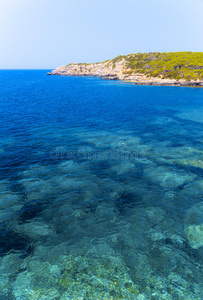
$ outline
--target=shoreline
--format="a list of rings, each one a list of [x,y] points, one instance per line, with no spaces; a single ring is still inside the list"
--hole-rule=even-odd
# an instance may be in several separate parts
[[[124,78],[119,78],[118,76],[114,75],[115,76],[109,75],[105,76],[101,76],[93,74],[66,74],[58,72],[55,72],[55,70],[52,71],[47,73],[47,75],[56,76],[60,76],[79,77],[97,77],[101,79],[110,80],[122,81],[126,83],[133,83],[134,85],[159,86],[169,86],[188,87],[203,88],[203,81],[179,81],[173,80],[167,79],[169,80],[160,79],[156,80],[157,78],[156,77],[148,79],[145,79],[144,81],[127,78],[127,76]],[[138,75],[142,76],[142,73]]]
[[[188,80],[183,78],[178,80],[174,78],[164,78],[161,74],[157,77],[147,76],[146,74],[136,71],[131,68],[126,64],[126,60],[123,58],[115,62],[113,60],[97,63],[88,64],[82,63],[73,63],[59,67],[52,71],[47,73],[47,75],[73,76],[86,77],[84,76],[93,77],[97,77],[110,80],[120,80],[124,82],[128,82],[133,83],[136,85],[146,85],[151,86],[149,85],[162,86],[172,86],[195,87],[203,87],[203,80],[197,79],[199,80]]]

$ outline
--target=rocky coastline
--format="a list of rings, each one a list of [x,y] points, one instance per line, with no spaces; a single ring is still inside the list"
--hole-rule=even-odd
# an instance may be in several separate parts
[[[144,74],[136,72],[127,66],[124,58],[115,63],[111,60],[99,63],[88,64],[82,63],[71,63],[71,64],[59,67],[52,71],[47,73],[47,75],[73,76],[86,76],[97,77],[105,79],[114,80],[121,80],[125,82],[131,82],[137,85],[146,85],[169,86],[180,86],[199,87],[203,87],[203,80],[192,80],[188,81],[184,79],[179,80],[167,78],[163,78],[163,76],[155,77],[149,77]]]

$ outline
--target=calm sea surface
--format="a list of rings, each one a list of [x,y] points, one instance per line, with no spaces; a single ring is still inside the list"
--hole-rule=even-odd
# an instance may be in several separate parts
[[[164,299],[203,300],[203,272],[202,268],[203,248],[203,88],[139,86],[127,83],[90,78],[47,76],[47,70],[19,71],[0,71],[0,299],[4,300],[49,299],[61,300],[73,299],[104,299],[109,300],[120,299],[155,300]]]

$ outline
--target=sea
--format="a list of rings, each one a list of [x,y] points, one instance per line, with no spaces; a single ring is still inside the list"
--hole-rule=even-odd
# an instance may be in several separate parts
[[[138,86],[132,83],[88,77],[47,76],[48,70],[0,70],[0,300],[28,300],[32,299],[65,300],[71,299],[86,300],[102,299],[163,300],[203,300],[203,294],[203,89],[188,87]]]

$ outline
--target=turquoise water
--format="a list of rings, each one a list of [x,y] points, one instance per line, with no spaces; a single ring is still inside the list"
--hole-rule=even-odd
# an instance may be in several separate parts
[[[0,258],[0,299],[81,299],[183,299],[194,300],[203,299],[203,272],[202,268],[203,242],[203,89],[192,88],[140,86],[120,82],[89,78],[48,76],[45,70],[38,71],[0,71]]]

